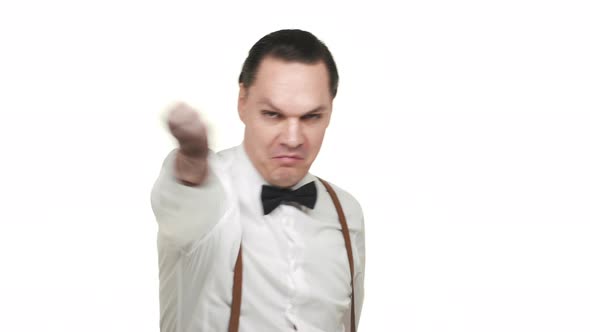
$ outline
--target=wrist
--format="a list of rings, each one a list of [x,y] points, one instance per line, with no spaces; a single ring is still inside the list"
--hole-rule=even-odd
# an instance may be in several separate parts
[[[201,184],[206,178],[208,170],[208,164],[206,155],[202,156],[187,155],[182,149],[178,149],[176,154],[175,167],[175,174],[176,178],[180,183],[191,186],[195,186]]]

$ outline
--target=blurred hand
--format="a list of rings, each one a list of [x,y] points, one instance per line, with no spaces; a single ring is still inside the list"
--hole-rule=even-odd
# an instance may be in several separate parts
[[[176,155],[175,166],[175,175],[178,181],[186,185],[192,186],[201,184],[207,176],[207,166],[208,144],[206,128],[200,117],[196,111],[184,103],[179,103],[172,107],[168,115],[167,123],[171,134],[175,137],[178,142],[179,148]]]
[[[195,158],[206,158],[208,151],[208,144],[206,128],[199,115],[193,108],[183,103],[179,103],[172,107],[168,115],[168,126],[172,135],[175,137],[178,142],[180,150],[185,156]]]

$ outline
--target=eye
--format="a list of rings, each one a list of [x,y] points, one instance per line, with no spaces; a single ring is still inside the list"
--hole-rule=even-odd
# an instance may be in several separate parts
[[[303,116],[302,117],[303,120],[310,120],[319,119],[321,118],[321,114],[317,113],[313,113],[311,114],[307,114]]]
[[[265,110],[262,111],[263,116],[268,117],[266,118],[276,119],[280,118],[280,114],[277,112]]]

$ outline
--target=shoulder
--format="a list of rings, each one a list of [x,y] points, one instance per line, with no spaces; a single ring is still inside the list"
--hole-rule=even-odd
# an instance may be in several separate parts
[[[214,157],[220,161],[229,162],[233,161],[235,158],[239,146],[235,146],[233,147],[227,148],[219,151],[215,153],[213,153]]]
[[[341,204],[350,227],[352,228],[363,229],[364,227],[362,206],[359,202],[351,193],[337,185],[325,180],[333,189],[337,197]],[[329,200],[329,194],[327,190],[320,180],[320,178],[316,176],[318,189],[321,193],[321,195],[327,196]]]
[[[210,151],[208,158],[210,165],[216,170],[220,171],[224,171],[228,169],[232,165],[235,160],[237,149],[237,147],[228,148],[217,152]]]

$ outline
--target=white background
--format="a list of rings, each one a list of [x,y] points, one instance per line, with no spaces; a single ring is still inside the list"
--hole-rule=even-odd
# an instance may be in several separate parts
[[[148,197],[164,157],[174,144],[161,122],[162,110],[173,101],[184,100],[200,108],[210,125],[212,148],[218,150],[240,143],[243,129],[236,113],[237,75],[251,45],[267,33],[281,28],[302,28],[313,32],[331,48],[340,70],[341,80],[332,123],[313,172],[347,189],[359,199],[365,211],[367,248],[366,299],[359,331],[478,331],[590,331],[590,14],[584,1],[421,1],[326,3],[307,1],[245,1],[240,3],[180,1],[1,1],[0,6],[0,225],[0,331],[158,331],[158,282],[155,222]]]

